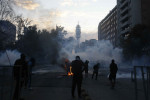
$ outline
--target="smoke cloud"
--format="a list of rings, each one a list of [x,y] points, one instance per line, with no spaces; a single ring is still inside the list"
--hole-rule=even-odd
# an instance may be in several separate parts
[[[0,65],[11,65],[9,64],[14,65],[16,59],[20,58],[20,53],[16,50],[10,51],[12,50],[6,50],[6,52],[0,53]],[[9,61],[10,59],[10,63]],[[8,55],[8,56],[7,57],[7,55]]]
[[[66,43],[64,48],[61,50],[60,55],[61,58],[66,58],[70,60],[71,61],[75,59],[75,55],[76,57],[77,55],[81,57],[80,58],[84,61],[87,60],[91,61],[88,63],[92,66],[97,63],[99,62],[104,67],[108,67],[111,62],[112,59],[115,59],[116,63],[121,64],[122,62],[122,49],[117,48],[113,48],[112,44],[108,41],[105,41],[103,40],[98,42],[94,45],[96,46],[88,47],[87,47],[85,51],[75,53],[74,50],[75,52],[75,46],[77,45],[76,41],[73,41],[69,43]],[[69,50],[70,49],[72,50]]]
[[[93,65],[99,62],[101,64],[101,68],[102,67],[108,68],[110,64],[112,59],[114,59],[117,64],[119,68],[133,68],[133,66],[146,66],[150,65],[149,61],[149,57],[145,55],[141,57],[140,58],[136,57],[131,61],[125,61],[123,57],[122,50],[123,49],[118,48],[114,48],[110,41],[106,40],[101,40],[103,41],[98,41],[94,46],[90,46],[85,49],[84,51],[78,52],[75,53],[75,46],[77,45],[77,41],[74,41],[64,44],[65,45],[61,50],[59,56],[60,54],[60,58],[66,58],[70,60],[70,61],[74,60],[76,55],[80,56],[80,57],[83,61],[88,60],[89,60],[89,63],[90,67],[93,67]]]

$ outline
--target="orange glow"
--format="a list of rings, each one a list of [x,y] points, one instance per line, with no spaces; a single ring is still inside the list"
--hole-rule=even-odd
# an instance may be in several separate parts
[[[73,76],[72,70],[72,66],[70,66],[70,71],[68,72],[68,76]]]

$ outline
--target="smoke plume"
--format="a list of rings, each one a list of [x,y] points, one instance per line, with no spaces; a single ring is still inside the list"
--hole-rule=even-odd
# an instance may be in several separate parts
[[[10,51],[12,50],[6,50],[6,52],[1,53],[0,56],[0,65],[10,65],[8,66],[13,65],[14,65],[16,59],[20,58],[20,53],[16,50]],[[7,55],[8,55],[8,56],[7,57]],[[9,63],[9,61],[10,61],[10,62]]]

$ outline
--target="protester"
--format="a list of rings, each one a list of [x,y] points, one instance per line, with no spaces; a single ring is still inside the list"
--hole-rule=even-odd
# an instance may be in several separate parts
[[[85,71],[85,76],[87,79],[88,75],[88,65],[89,61],[87,59],[85,62],[85,69],[84,67]]]
[[[65,66],[67,74],[68,74],[69,71],[70,73],[70,62],[67,58],[65,61]]]
[[[93,67],[93,71],[92,78],[93,80],[94,75],[96,75],[95,78],[95,80],[97,80],[99,67],[99,63],[95,64]]]
[[[109,79],[111,83],[111,87],[114,88],[115,87],[116,79],[116,74],[118,70],[117,64],[116,64],[114,59],[112,59],[112,61],[110,65],[110,72]]]
[[[32,89],[31,84],[32,74],[32,70],[35,65],[35,60],[36,59],[32,58],[28,61],[28,72],[29,76],[28,79],[28,88],[31,89]]]
[[[74,98],[75,97],[74,94],[76,86],[77,84],[78,93],[78,97],[81,98],[81,90],[82,80],[83,76],[82,73],[84,70],[84,64],[78,55],[77,57],[76,55],[76,59],[74,61],[73,60],[71,64],[72,68],[73,75],[72,86],[72,97]]]
[[[26,56],[23,54],[21,54],[20,57],[21,58],[16,60],[13,68],[14,76],[15,84],[15,88],[13,98],[13,100],[19,100],[20,98],[21,90],[25,81],[25,80],[27,76],[27,67]]]

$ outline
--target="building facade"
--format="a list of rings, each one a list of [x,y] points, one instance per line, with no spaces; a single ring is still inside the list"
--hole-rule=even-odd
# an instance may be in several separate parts
[[[117,12],[118,16],[118,29],[119,37],[120,35],[125,36],[130,32],[131,28],[135,26],[136,24],[140,24],[142,23],[141,16],[141,0],[117,0],[117,8],[118,14]]]
[[[79,42],[80,41],[81,33],[81,28],[79,24],[76,26],[76,38]]]
[[[81,32],[81,28],[79,24],[76,26],[76,36],[77,44],[77,48],[80,48],[80,42]]]
[[[134,26],[138,24],[142,24],[146,26],[149,30],[150,28],[150,8],[149,10],[150,1],[148,0],[117,0],[117,4],[103,20],[99,23],[98,30],[98,39],[100,40],[104,39],[105,40],[110,40],[114,46],[117,46],[119,43],[120,36],[121,36],[125,37],[129,35],[129,33]],[[112,17],[115,16],[114,18]]]
[[[110,40],[113,45],[116,45],[117,33],[117,6],[115,6],[103,20],[99,23],[98,30],[98,40]]]

